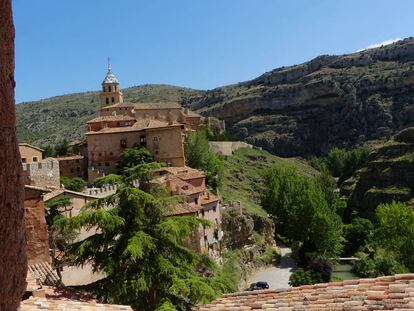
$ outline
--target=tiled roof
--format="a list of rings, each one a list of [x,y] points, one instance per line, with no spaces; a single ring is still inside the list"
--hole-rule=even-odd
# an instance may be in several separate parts
[[[175,102],[163,102],[153,103],[149,102],[145,103],[130,103],[124,102],[126,103],[120,103],[109,106],[103,107],[102,110],[113,108],[132,108],[136,110],[142,110],[161,109],[182,109],[181,105]]]
[[[44,202],[48,201],[62,194],[71,194],[77,196],[94,199],[98,199],[100,197],[98,196],[97,196],[81,192],[72,191],[64,188],[60,188],[60,189],[55,190],[44,195],[43,198]]]
[[[175,206],[174,209],[165,213],[166,216],[176,216],[180,215],[193,214],[202,209],[202,206],[193,204],[184,203],[180,203]]]
[[[20,143],[17,145],[22,146],[23,146],[35,149],[39,151],[43,152],[44,150],[38,147],[31,145],[27,143]]]
[[[201,201],[201,205],[205,205],[210,203],[219,201],[219,198],[213,194],[209,192],[208,193],[208,189],[205,194],[202,196]]]
[[[84,156],[78,155],[66,155],[68,156],[63,156],[57,157],[55,158],[59,161],[68,160],[84,159]]]
[[[132,126],[122,127],[109,127],[103,128],[97,131],[91,131],[86,134],[90,135],[99,134],[113,133],[128,132],[139,131],[149,129],[163,128],[181,126],[181,125],[176,123],[172,124],[170,124],[167,122],[162,121],[153,119],[138,119]]]
[[[175,175],[179,178],[183,180],[189,180],[199,178],[204,178],[205,176],[204,172],[199,170],[188,167],[184,166],[186,167],[164,167],[158,170],[160,172],[166,172]]]
[[[110,115],[108,116],[100,116],[93,119],[87,122],[88,123],[96,123],[106,121],[132,121],[136,120],[136,119],[128,115]]]
[[[302,286],[283,290],[261,290],[249,292],[243,292],[224,295],[210,304],[199,308],[200,311],[243,310],[296,311],[303,310],[310,311],[321,310],[342,311],[395,310],[414,310],[414,274],[402,274],[393,276],[386,276],[377,278],[353,280],[348,280],[344,281]]]
[[[28,274],[27,278],[31,285],[35,284],[39,286],[57,286],[61,284],[61,282],[56,272],[48,262],[43,262],[39,264],[30,265],[28,268]],[[33,283],[33,279],[35,280]]]
[[[83,301],[73,300],[65,298],[61,298],[55,299],[56,298],[36,297],[30,297],[30,298],[21,302],[20,311],[32,311],[51,310],[78,311],[82,310],[87,311],[132,311],[132,307],[120,305],[102,304],[92,301]]]

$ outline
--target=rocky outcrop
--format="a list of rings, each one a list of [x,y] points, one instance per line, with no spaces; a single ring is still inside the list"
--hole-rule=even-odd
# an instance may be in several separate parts
[[[414,39],[409,38],[390,45],[341,56],[321,56],[301,65],[279,68],[264,74],[256,79],[230,86],[215,89],[184,101],[184,105],[188,106],[207,116],[215,116],[224,119],[229,130],[249,143],[263,147],[277,155],[288,156],[298,156],[320,155],[325,153],[334,146],[345,147],[357,145],[369,140],[389,137],[397,131],[414,124]]]
[[[388,203],[394,201],[406,202],[410,206],[414,206],[414,127],[410,127],[395,135],[392,139],[376,147],[369,157],[367,165],[362,169],[351,179],[345,182],[341,190],[342,194],[349,196],[348,205],[349,213],[356,211],[360,216],[372,218],[374,215],[376,207],[381,203]]]

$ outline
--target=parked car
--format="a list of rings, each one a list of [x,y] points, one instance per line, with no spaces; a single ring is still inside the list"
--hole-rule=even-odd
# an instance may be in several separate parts
[[[260,282],[252,283],[251,283],[249,288],[246,289],[246,291],[250,291],[259,290],[269,289],[269,284],[267,282],[259,281]]]

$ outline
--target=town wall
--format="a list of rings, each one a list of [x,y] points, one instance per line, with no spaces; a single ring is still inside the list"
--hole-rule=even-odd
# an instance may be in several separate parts
[[[60,188],[60,181],[59,162],[55,159],[51,158],[47,158],[39,162],[29,163],[23,163],[23,178],[26,185],[29,185],[46,188]]]

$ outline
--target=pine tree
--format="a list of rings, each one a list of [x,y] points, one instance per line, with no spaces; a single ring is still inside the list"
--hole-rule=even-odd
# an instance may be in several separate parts
[[[66,254],[78,266],[90,261],[95,270],[103,272],[106,277],[88,286],[103,302],[127,304],[140,311],[165,310],[190,310],[195,304],[209,301],[228,288],[225,281],[218,277],[207,277],[197,272],[201,262],[199,256],[182,245],[190,234],[202,224],[209,225],[204,221],[192,216],[164,217],[165,213],[172,207],[170,198],[156,196],[134,187],[125,179],[115,194],[89,203],[78,216],[59,220],[60,226],[64,228],[79,229],[84,227],[91,228],[95,233],[87,238],[71,245]],[[150,162],[134,168],[135,173],[147,170]],[[142,172],[134,177],[147,175]]]

